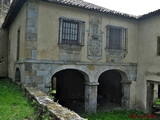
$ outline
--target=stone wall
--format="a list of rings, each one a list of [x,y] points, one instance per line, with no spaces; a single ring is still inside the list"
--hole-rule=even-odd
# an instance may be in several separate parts
[[[122,107],[127,108],[125,109],[130,109],[130,106],[133,106],[131,102],[130,103],[130,98],[135,98],[135,97],[130,90],[130,86],[134,87],[133,86],[131,82],[136,80],[136,74],[137,64],[133,63],[112,63],[114,64],[108,63],[99,63],[95,64],[87,62],[74,62],[74,65],[73,62],[61,61],[38,60],[25,60],[23,61],[19,61],[15,63],[15,72],[17,68],[19,68],[21,76],[21,81],[22,85],[25,84],[33,84],[33,83],[44,92],[47,93],[50,89],[52,87],[51,82],[53,76],[57,73],[62,71],[71,69],[79,72],[82,73],[85,79],[85,84],[84,82],[83,87],[85,87],[84,93],[85,93],[84,97],[85,109],[86,112],[96,112],[97,104],[97,93],[98,79],[103,72],[110,70],[115,70],[120,73],[120,74],[122,78],[122,90],[124,94],[122,98]]]
[[[31,85],[24,85],[25,93],[27,97],[31,100],[35,99],[34,100],[36,101],[38,110],[41,113],[47,112],[45,111],[47,110],[52,118],[56,120],[85,120],[79,116],[79,115],[74,112],[69,110],[69,109],[62,107],[60,104],[53,102],[53,100],[48,96],[37,88],[36,88]]]
[[[8,75],[8,43],[7,38],[8,40],[8,34],[7,30],[2,30],[0,27],[0,77],[3,77]]]

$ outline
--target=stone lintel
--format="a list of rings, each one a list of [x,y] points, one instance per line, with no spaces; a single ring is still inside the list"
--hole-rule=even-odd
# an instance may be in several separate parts
[[[133,82],[131,81],[121,81],[122,84],[131,84]]]
[[[97,82],[85,82],[85,85],[94,86],[98,86],[100,84]]]

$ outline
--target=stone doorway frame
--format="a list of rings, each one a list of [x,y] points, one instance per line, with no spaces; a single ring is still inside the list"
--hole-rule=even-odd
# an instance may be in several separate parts
[[[158,100],[158,85],[160,85],[160,82],[152,80],[147,80],[147,88],[146,103],[146,113],[152,114],[150,113],[152,113],[152,109],[153,105],[156,100],[157,98]]]

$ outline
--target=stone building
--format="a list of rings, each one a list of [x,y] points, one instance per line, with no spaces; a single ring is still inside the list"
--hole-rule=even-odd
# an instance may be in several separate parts
[[[7,41],[4,40],[6,39],[2,39],[6,36],[6,33],[1,31],[1,28],[0,28],[0,76],[3,77],[9,75],[7,74],[8,68],[7,63],[8,65],[7,60],[8,56],[7,51],[8,53]],[[0,27],[2,26],[2,24],[6,15],[8,11],[10,6],[11,0],[0,0]]]
[[[77,101],[81,101],[86,112],[95,112],[98,106],[104,105],[101,101],[108,103],[115,103],[127,109],[138,109],[149,114],[152,101],[158,97],[159,72],[158,65],[159,67],[160,35],[160,26],[159,22],[160,18],[160,11],[156,11],[139,17],[117,12],[80,0],[14,0],[2,26],[5,35],[4,39],[8,42],[6,46],[8,46],[8,76],[12,78],[17,82],[21,82],[21,85],[26,84],[33,84],[42,89],[42,91],[47,92],[51,89],[56,91],[55,98],[63,104],[64,102],[73,103]]]

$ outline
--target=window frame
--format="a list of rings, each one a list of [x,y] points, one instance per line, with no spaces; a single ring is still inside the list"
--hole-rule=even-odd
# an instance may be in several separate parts
[[[127,49],[128,45],[128,29],[127,28],[115,26],[107,25],[106,28],[106,35],[107,43],[106,41],[107,45],[106,43],[106,49],[123,50],[127,50],[128,48]],[[118,38],[120,39],[119,42],[119,46],[117,47],[111,47],[110,40],[110,33],[111,29],[115,30],[113,31],[120,30],[120,35],[122,35]],[[116,42],[116,41],[117,40],[113,41]],[[117,37],[116,39],[118,39]]]
[[[63,18],[65,17],[60,17],[59,20],[59,39],[58,44],[73,45],[80,46],[84,46],[84,42],[85,26],[85,22],[83,21],[73,19]],[[73,27],[73,26],[77,26],[78,27]],[[70,38],[66,38],[66,36],[68,37]],[[74,30],[75,28],[75,32]]]
[[[157,39],[157,56],[160,56],[160,36],[158,36]]]
[[[16,59],[17,61],[20,60],[20,39],[21,31],[20,26],[17,31],[17,52]]]

